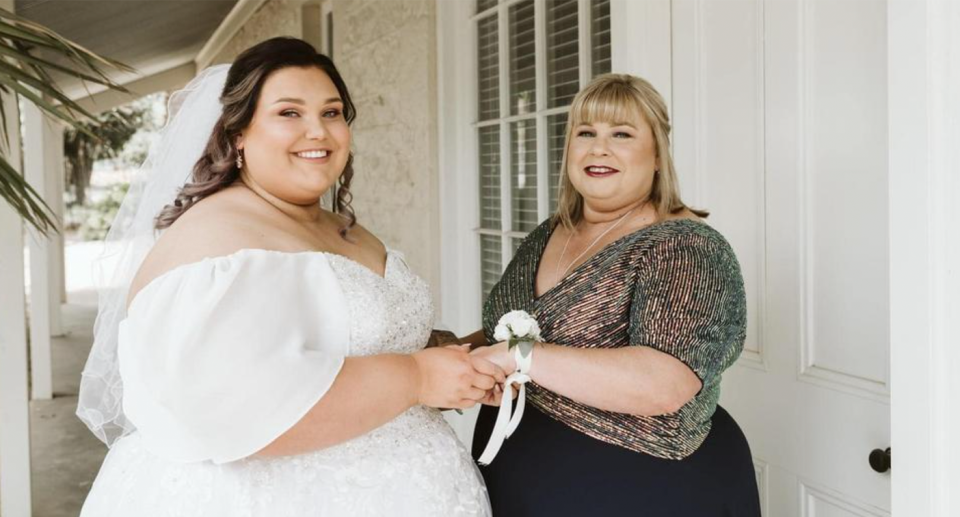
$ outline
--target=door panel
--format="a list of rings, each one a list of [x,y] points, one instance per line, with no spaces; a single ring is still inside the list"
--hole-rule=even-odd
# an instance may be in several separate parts
[[[728,237],[740,259],[747,288],[750,322],[744,356],[724,377],[722,402],[744,428],[753,450],[766,516],[889,515],[890,477],[873,471],[866,460],[872,449],[890,446],[889,410],[888,255],[886,4],[880,0],[723,0],[674,0],[672,7],[672,91],[675,154],[686,200],[714,212],[708,221]]]
[[[889,328],[885,323],[888,315],[887,205],[886,4],[878,1],[853,1],[827,2],[818,0],[805,3],[801,80],[805,82],[801,105],[805,156],[801,171],[805,237],[803,244],[806,262],[804,270],[805,338],[802,347],[802,376],[827,380],[887,397]]]

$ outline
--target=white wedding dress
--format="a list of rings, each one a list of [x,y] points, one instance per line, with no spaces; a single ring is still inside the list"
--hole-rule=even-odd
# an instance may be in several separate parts
[[[260,458],[251,456],[295,424],[328,390],[347,356],[414,352],[426,344],[434,319],[428,286],[413,274],[396,252],[388,252],[385,277],[343,256],[316,252],[288,253],[260,250],[242,250],[231,255],[188,264],[161,275],[138,293],[121,325],[118,341],[124,412],[137,429],[112,446],[84,506],[81,517],[141,517],[460,516],[491,515],[486,491],[474,462],[437,409],[415,406],[390,422],[350,441],[311,453],[279,458]],[[373,385],[370,390],[391,388]]]

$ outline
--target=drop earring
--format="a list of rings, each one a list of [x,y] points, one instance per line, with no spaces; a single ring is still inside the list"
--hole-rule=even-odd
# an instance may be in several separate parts
[[[242,149],[237,148],[237,152],[236,165],[237,169],[241,169],[242,171],[243,165],[243,156]]]

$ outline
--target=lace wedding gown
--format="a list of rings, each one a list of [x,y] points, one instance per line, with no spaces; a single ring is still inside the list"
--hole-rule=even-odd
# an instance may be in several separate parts
[[[135,298],[119,331],[120,370],[124,383],[123,408],[138,430],[120,439],[109,452],[83,508],[82,517],[132,516],[262,517],[469,516],[490,514],[486,491],[472,460],[438,410],[416,406],[384,425],[347,442],[307,454],[276,458],[251,456],[295,424],[329,389],[346,356],[415,352],[425,345],[434,319],[428,286],[408,270],[400,255],[388,251],[385,277],[343,256],[315,252],[291,253],[245,249],[229,256],[206,259],[174,269],[151,282]]]

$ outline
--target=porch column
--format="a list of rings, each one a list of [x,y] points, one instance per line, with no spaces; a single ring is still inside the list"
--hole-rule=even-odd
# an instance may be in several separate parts
[[[47,173],[46,191],[45,198],[58,220],[63,221],[65,209],[63,197],[65,177],[64,158],[64,127],[47,119],[47,123],[43,124],[44,134],[45,169]],[[50,235],[51,245],[48,266],[50,282],[49,286],[50,322],[49,329],[50,335],[55,337],[64,335],[62,323],[62,306],[66,299],[64,248],[65,244],[63,234],[58,233]]]
[[[53,257],[52,248],[54,244],[51,236],[44,236],[31,227],[27,232],[30,262],[29,331],[31,378],[31,399],[36,400],[48,400],[52,398],[52,365],[50,321],[54,309],[51,302],[51,284],[50,265]],[[24,135],[23,152],[24,176],[33,188],[49,203],[48,174],[50,163],[46,147],[51,144],[47,137],[49,133],[45,126],[51,125],[39,108],[29,102],[23,102]],[[59,302],[55,309],[59,312]]]
[[[23,241],[23,221],[7,203],[0,201],[0,513],[5,517],[29,517],[31,513],[30,435],[27,372],[27,333],[25,317]],[[19,113],[16,96],[0,93],[6,117],[6,132],[11,146],[3,151],[9,162],[20,171],[20,148]],[[13,11],[13,0],[0,0],[0,6]]]

